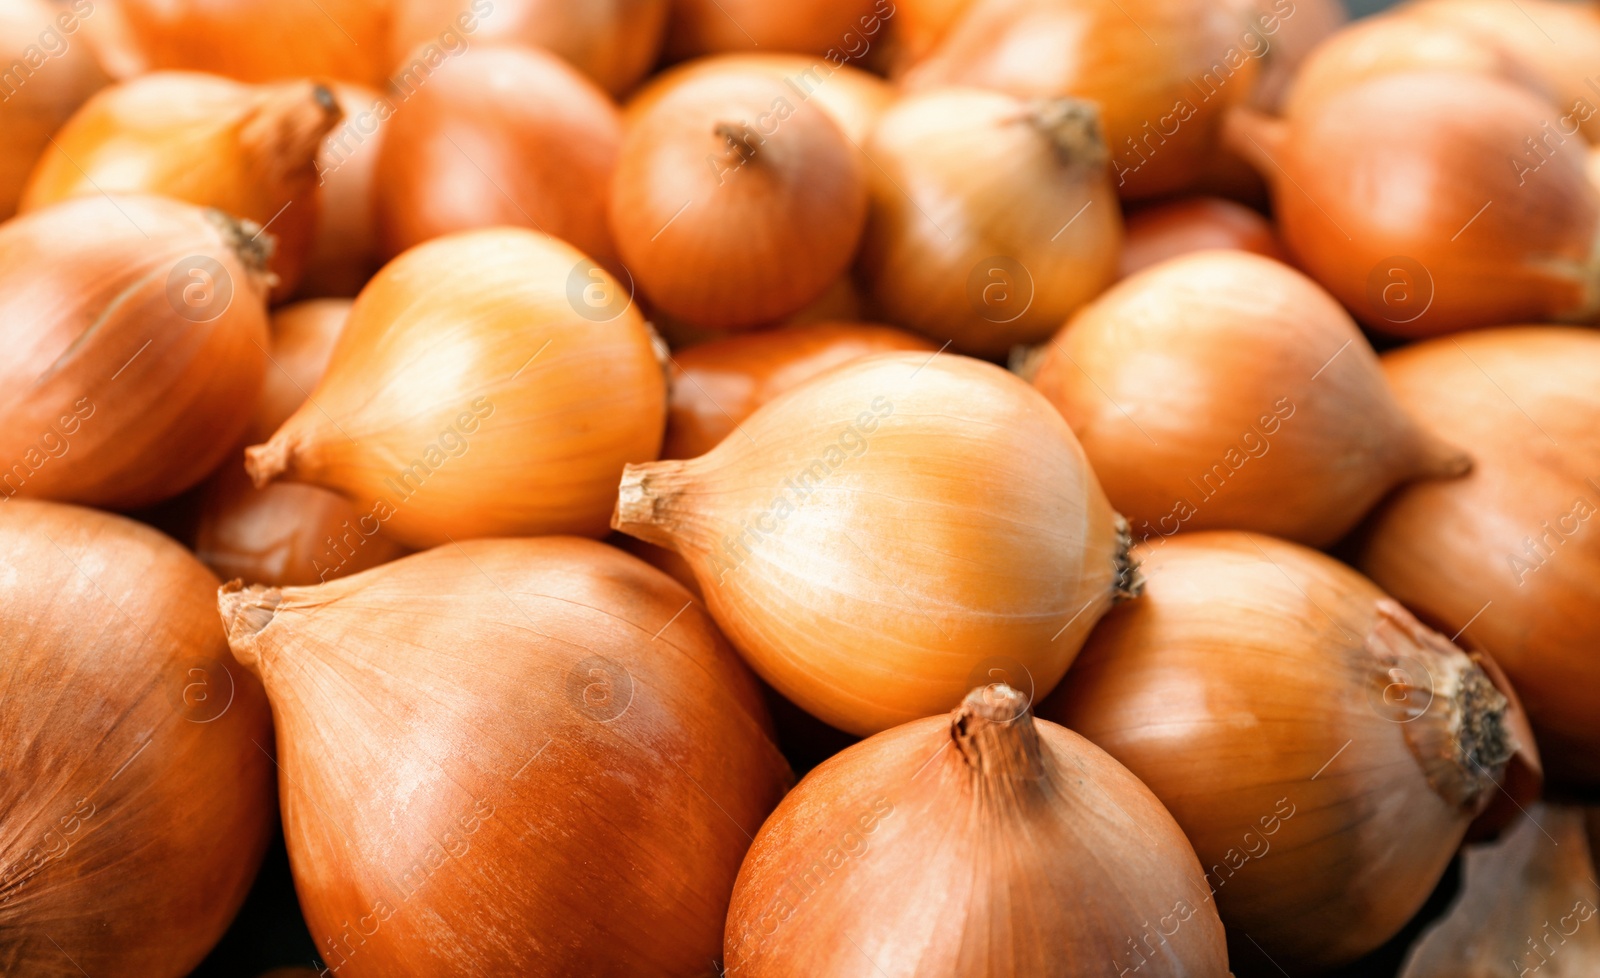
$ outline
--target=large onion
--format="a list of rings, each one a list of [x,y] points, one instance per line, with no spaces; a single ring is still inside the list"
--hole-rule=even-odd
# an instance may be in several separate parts
[[[81,11],[38,0],[0,0],[0,67],[6,72],[0,78],[0,177],[0,221],[10,217],[15,210],[29,172],[48,145],[49,138],[91,94],[108,81],[87,43],[78,43],[70,36],[80,30],[84,22]],[[83,0],[76,6],[90,6]]]

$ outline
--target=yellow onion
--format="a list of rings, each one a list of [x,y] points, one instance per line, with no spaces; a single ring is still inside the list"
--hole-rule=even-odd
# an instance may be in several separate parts
[[[224,587],[218,599],[234,654],[264,681],[277,725],[284,827],[297,893],[322,961],[342,978],[463,974],[521,976],[710,974],[739,863],[759,825],[792,781],[756,684],[698,604],[671,579],[613,548],[586,539],[474,540],[418,554],[348,578],[309,588]]]
[[[1512,755],[1534,749],[1517,734],[1520,717],[1483,668],[1356,572],[1320,553],[1261,535],[1222,532],[1179,535],[1150,550],[1143,559],[1148,588],[1139,601],[1117,609],[1096,629],[1060,690],[1038,712],[1082,734],[1126,766],[1162,801],[1193,844],[1233,944],[1235,969],[1264,955],[1291,974],[1319,973],[1352,960],[1386,942],[1418,910],[1450,862],[1470,822],[1489,803]]]
[[[393,113],[392,103],[376,91],[347,83],[331,86],[344,118],[324,139],[315,161],[321,209],[298,291],[302,297],[355,295],[381,264],[374,198],[375,171],[386,129],[383,124]]]
[[[216,212],[160,198],[93,196],[56,205],[0,224],[0,391],[0,496],[25,495],[123,509],[148,505],[192,487],[217,465],[248,423],[266,362],[267,330],[263,242],[253,229]]]
[[[1137,594],[1137,572],[1128,560],[1126,524],[1109,506],[1072,432],[1042,397],[999,367],[966,358],[917,352],[877,354],[839,367],[764,405],[716,448],[697,458],[628,466],[624,473],[613,528],[680,553],[690,564],[717,623],[763,679],[804,709],[839,729],[863,735],[950,708],[993,667],[1043,694],[1061,678],[1093,624],[1116,600]]]
[[[1501,663],[1526,704],[1551,777],[1593,787],[1600,784],[1600,729],[1594,720],[1600,661],[1593,653],[1600,640],[1600,529],[1590,524],[1600,509],[1600,433],[1594,421],[1600,402],[1594,379],[1600,368],[1600,336],[1585,330],[1518,326],[1435,340],[1386,354],[1383,365],[1401,404],[1428,428],[1470,445],[1476,464],[1466,479],[1407,486],[1372,516],[1357,555],[1358,567],[1424,618],[1467,643],[1485,649]]]
[[[778,4],[767,0],[672,0],[666,47],[669,57],[680,58],[717,52],[757,50],[825,55],[838,64],[866,56],[874,44],[880,41],[895,12],[895,0],[790,0]]]
[[[52,503],[13,499],[0,504],[0,694],[6,706],[0,728],[6,775],[0,787],[6,830],[0,849],[0,957],[7,975],[54,978],[91,974],[151,978],[179,978],[190,973],[222,935],[243,902],[274,831],[272,727],[260,684],[231,659],[212,606],[218,581],[186,551],[156,531],[118,516]]]
[[[1125,277],[1174,257],[1196,251],[1229,248],[1250,252],[1282,261],[1284,257],[1272,225],[1257,211],[1233,201],[1216,197],[1195,196],[1175,199],[1139,209],[1127,217],[1126,236],[1119,264],[1119,277]]]
[[[858,268],[872,296],[887,317],[974,355],[1002,356],[1016,344],[1043,340],[1069,315],[1113,281],[1122,232],[1120,209],[1106,169],[1106,150],[1094,105],[1071,98],[1028,101],[977,89],[944,89],[905,97],[882,116],[870,140],[872,208]]]
[[[30,169],[47,148],[50,137],[108,79],[89,48],[75,37],[95,10],[89,0],[57,5],[40,0],[0,0],[0,113],[0,221],[14,214]]]
[[[924,975],[1083,978],[1126,972],[1163,978],[1223,978],[1229,974],[1222,926],[1203,883],[1201,867],[1178,825],[1142,783],[1103,751],[1072,731],[1032,716],[1027,695],[1002,683],[974,688],[951,714],[916,720],[875,735],[824,762],[785,798],[757,835],[739,873],[725,935],[725,974],[742,978],[811,975],[911,978]]]
[[[341,491],[364,513],[360,525],[416,549],[474,536],[564,533],[602,536],[615,498],[615,483],[625,463],[657,458],[665,417],[665,380],[647,328],[619,284],[571,245],[518,227],[451,234],[412,249],[384,267],[358,297],[323,379],[307,400],[266,443],[247,449],[246,465],[258,486],[280,477]]]
[[[905,77],[909,88],[967,84],[997,89],[1022,98],[1076,97],[1099,104],[1115,184],[1122,197],[1147,197],[1179,190],[1194,182],[1216,150],[1218,129],[1228,106],[1248,103],[1261,60],[1271,43],[1231,0],[984,0],[956,23],[940,45]]]
[[[309,249],[318,214],[316,156],[321,139],[336,125],[342,112],[325,86],[304,82],[251,86],[197,73],[166,72],[143,76],[105,89],[89,100],[57,134],[31,175],[20,206],[24,212],[71,198],[109,193],[156,194],[214,208],[267,227],[276,242],[270,266],[280,281],[273,295],[280,298],[293,292]]]
[[[1192,253],[1154,266],[1120,283],[1073,318],[1041,352],[1033,384],[1067,417],[1114,506],[1128,518],[1135,538],[1150,541],[1188,529],[1249,529],[1319,546],[1333,543],[1350,530],[1391,488],[1410,479],[1459,475],[1471,466],[1465,454],[1425,431],[1403,411],[1388,388],[1371,347],[1341,307],[1313,282],[1281,263],[1239,250]]]
[[[606,226],[607,205],[622,132],[617,110],[605,93],[554,55],[537,49],[503,45],[476,46],[444,63],[400,105],[387,125],[377,165],[376,197],[383,248],[389,257],[426,240],[451,232],[500,225],[528,226],[568,241],[585,253],[605,262],[613,252]]]

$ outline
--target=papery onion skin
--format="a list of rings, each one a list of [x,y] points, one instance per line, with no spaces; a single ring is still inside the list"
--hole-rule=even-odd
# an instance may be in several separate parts
[[[800,384],[845,363],[876,353],[922,350],[932,354],[939,348],[924,338],[892,327],[869,323],[827,322],[787,326],[694,345],[672,355],[667,430],[661,455],[665,459],[691,458],[705,453],[736,431],[739,423],[764,404]]]
[[[1059,681],[1091,626],[1114,601],[1138,593],[1137,570],[1127,561],[1125,524],[1109,505],[1069,428],[1028,385],[995,366],[948,354],[931,358],[921,352],[878,354],[839,367],[764,405],[716,448],[699,458],[632,465],[625,470],[613,528],[679,552],[691,564],[717,623],[761,677],[805,710],[839,729],[863,735],[950,708],[991,665],[1025,675],[1041,693]]]
[[[390,257],[426,240],[462,230],[503,225],[530,227],[566,240],[596,259],[609,260],[613,251],[606,225],[607,205],[622,134],[619,113],[604,91],[549,52],[517,45],[476,45],[445,63],[399,105],[387,125],[376,173],[376,203],[384,253]]]
[[[1124,764],[1160,798],[1193,843],[1238,952],[1254,958],[1244,933],[1289,973],[1312,973],[1337,967],[1379,946],[1401,928],[1428,896],[1452,858],[1471,819],[1492,799],[1505,764],[1516,749],[1506,717],[1510,704],[1465,653],[1426,628],[1370,581],[1325,555],[1271,538],[1241,533],[1185,533],[1144,553],[1147,590],[1140,600],[1113,612],[1093,634],[1068,678],[1038,713],[1079,732]]]
[[[793,0],[776,4],[766,0],[671,0],[666,53],[675,59],[719,52],[756,50],[831,55],[842,61],[862,56],[881,39],[895,12],[892,0]]]
[[[672,580],[619,551],[585,539],[467,540],[314,588],[224,590],[218,598],[236,655],[263,676],[277,721],[285,832],[301,904],[323,961],[348,978],[411,978],[448,973],[543,976],[700,974],[716,955],[738,865],[753,833],[792,781],[756,684],[698,604]],[[363,938],[345,925],[367,919]]]
[[[344,116],[341,121],[324,139],[315,161],[321,208],[299,288],[300,298],[355,296],[381,265],[374,188],[378,158],[387,129],[384,123],[394,111],[388,98],[371,89],[342,82],[331,87]]]
[[[1133,212],[1126,218],[1126,235],[1119,264],[1119,277],[1125,277],[1179,255],[1210,249],[1232,248],[1283,261],[1284,254],[1270,222],[1253,209],[1224,198],[1196,196],[1156,204]]]
[[[843,750],[810,773],[763,825],[740,871],[725,935],[726,974],[754,977],[807,974],[852,978],[910,978],[925,975],[1006,975],[1015,978],[1087,978],[1125,970],[1170,978],[1222,978],[1228,974],[1223,932],[1192,849],[1171,817],[1143,784],[1093,744],[1062,726],[1032,718],[1025,695],[1003,684],[976,688],[952,714],[911,721]]]
[[[94,196],[56,205],[0,224],[0,344],[8,351],[0,363],[0,492],[117,508],[138,508],[172,496],[194,485],[217,465],[246,427],[266,364],[267,324],[262,256],[250,245],[250,232],[224,216],[163,198]]]
[[[259,486],[279,477],[335,489],[355,501],[390,538],[415,549],[478,536],[562,533],[603,536],[623,464],[657,458],[665,419],[665,379],[647,328],[626,292],[585,255],[557,239],[519,228],[493,228],[445,236],[412,249],[385,266],[359,296],[323,380],[308,400],[266,443],[247,450],[246,466]],[[592,289],[614,301],[587,306]]]
[[[1531,718],[1550,779],[1590,787],[1600,785],[1600,731],[1594,720],[1600,677],[1600,532],[1590,519],[1600,508],[1600,431],[1593,421],[1600,404],[1594,381],[1600,370],[1600,336],[1586,330],[1523,326],[1433,340],[1384,355],[1384,368],[1402,404],[1425,425],[1470,444],[1477,464],[1466,479],[1408,486],[1381,507],[1364,528],[1356,562],[1376,582],[1442,630],[1493,655],[1516,686]]]
[[[1467,455],[1425,431],[1406,415],[1386,386],[1374,352],[1346,313],[1315,283],[1279,262],[1238,251],[1209,251],[1185,255],[1148,269],[1120,283],[1074,317],[1042,351],[1033,383],[1070,422],[1114,506],[1128,518],[1134,537],[1149,542],[1188,529],[1249,529],[1322,547],[1343,537],[1393,486],[1413,478],[1457,476],[1471,465]]]
[[[151,528],[106,513],[52,503],[12,499],[0,504],[0,656],[7,663],[1,685],[0,741],[8,746],[0,802],[8,826],[0,853],[0,957],[8,974],[60,978],[85,974],[175,978],[189,974],[222,935],[243,902],[275,829],[270,715],[260,684],[230,658],[213,607],[216,579],[185,550]]]

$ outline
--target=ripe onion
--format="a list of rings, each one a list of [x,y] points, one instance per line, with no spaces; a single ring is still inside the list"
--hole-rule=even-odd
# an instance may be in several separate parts
[[[945,89],[909,96],[884,113],[870,141],[872,208],[859,266],[870,293],[889,318],[975,355],[1002,356],[1016,344],[1044,340],[1069,315],[1113,281],[1122,231],[1119,206],[1106,169],[1106,150],[1094,105],[1075,99],[1022,100],[977,89]]]
[[[388,128],[383,124],[392,114],[392,104],[377,91],[341,82],[331,87],[343,114],[342,122],[325,137],[317,154],[316,167],[321,208],[300,286],[300,296],[355,296],[381,264],[374,197],[375,175],[380,150]]]
[[[380,86],[390,65],[388,42],[390,0],[318,0],[306,3],[286,3],[281,0],[116,0],[115,5],[149,68],[205,71],[254,83],[315,76]],[[452,30],[455,25],[440,23],[437,29]]]
[[[629,121],[612,189],[610,222],[617,249],[645,295],[668,313],[704,327],[730,329],[777,321],[815,300],[849,265],[866,219],[867,189],[863,162],[825,111],[791,87],[759,69],[690,75]]]
[[[1600,509],[1600,432],[1593,420],[1600,409],[1600,336],[1586,330],[1519,326],[1430,341],[1385,355],[1384,368],[1403,406],[1429,428],[1471,445],[1476,467],[1466,479],[1407,486],[1372,517],[1357,557],[1358,567],[1429,622],[1492,654],[1509,675],[1527,707],[1551,778],[1600,786],[1600,728],[1594,721],[1600,662],[1600,530],[1587,524]]]
[[[551,53],[527,47],[476,45],[438,68],[397,110],[387,125],[377,169],[377,208],[384,248],[389,257],[417,244],[450,232],[501,225],[532,227],[568,241],[602,262],[613,255],[606,223],[607,202],[621,138],[619,112],[603,91]]]
[[[258,486],[280,477],[334,489],[353,499],[364,514],[362,522],[415,549],[477,536],[565,533],[603,536],[623,464],[657,458],[665,420],[665,379],[647,328],[619,284],[571,245],[521,228],[495,228],[450,235],[413,248],[386,266],[360,294],[321,383],[267,443],[248,448],[246,465]]]
[[[1299,263],[1367,325],[1391,334],[1416,337],[1525,319],[1588,319],[1600,313],[1595,241],[1600,235],[1600,192],[1584,177],[1587,147],[1574,125],[1562,136],[1562,110],[1507,82],[1477,74],[1439,71],[1386,75],[1329,95],[1314,112],[1282,122],[1236,111],[1229,133],[1235,149],[1252,160],[1271,184],[1281,234]]]
[[[1228,974],[1224,934],[1193,851],[1170,815],[1140,781],[1081,735],[1031,715],[1027,695],[1001,683],[973,689],[950,715],[913,720],[842,751],[808,775],[761,828],[739,873],[725,935],[726,974],[752,978],[801,974],[898,978],[928,975],[1084,978],[1124,972],[1167,978],[1222,978]]]
[[[1197,196],[1177,199],[1142,208],[1129,215],[1126,221],[1126,236],[1119,264],[1119,277],[1125,277],[1179,255],[1210,249],[1233,249],[1245,251],[1282,261],[1285,257],[1271,224],[1255,210],[1222,198]]]
[[[81,29],[86,20],[81,8],[90,7],[88,0],[79,0],[75,6],[56,5],[40,0],[3,0],[0,4],[0,67],[5,71],[0,87],[0,168],[0,221],[10,217],[15,211],[29,172],[48,145],[51,135],[99,88],[109,81],[87,45],[73,43],[70,36]]]
[[[1283,264],[1241,251],[1209,251],[1174,258],[1123,281],[1078,314],[1043,350],[1032,383],[1061,411],[1076,433],[1112,504],[1129,519],[1134,537],[1147,541],[1197,529],[1249,529],[1319,546],[1343,537],[1393,486],[1412,479],[1457,475],[1471,467],[1467,456],[1424,430],[1405,413],[1387,388],[1374,352],[1349,317],[1318,285]]]
[[[273,295],[280,298],[293,292],[310,246],[318,215],[316,156],[323,137],[336,125],[342,112],[326,87],[304,81],[256,87],[198,73],[165,72],[143,76],[105,89],[89,100],[57,134],[31,175],[20,205],[25,213],[69,198],[114,193],[162,195],[222,211],[267,227],[277,243],[269,266],[280,281]]]
[[[0,862],[0,958],[8,975],[54,978],[85,974],[172,978],[189,974],[222,935],[243,902],[273,832],[272,727],[262,687],[230,658],[212,607],[217,580],[186,551],[158,532],[122,517],[60,504],[15,500],[0,503],[0,695],[6,706],[0,728],[6,754],[0,800],[7,830]]]
[[[1045,400],[1005,370],[968,358],[917,353],[879,354],[838,367],[765,405],[740,423],[743,430],[701,457],[627,466],[612,527],[680,553],[692,566],[715,619],[761,677],[802,708],[839,729],[864,735],[951,708],[993,666],[1003,666],[1043,693],[1059,681],[1094,622],[1117,600],[1137,593],[1137,572],[1128,560],[1126,523],[1110,508],[1072,432]]]
[[[285,836],[302,908],[323,961],[343,978],[408,975],[683,975],[707,973],[718,948],[734,878],[753,833],[792,781],[756,684],[691,595],[667,577],[613,548],[586,539],[474,540],[415,555],[351,577],[309,588],[224,587],[218,600],[235,656],[263,678],[277,723]]]
[[[1243,935],[1290,974],[1324,972],[1374,949],[1399,930],[1426,899],[1453,856],[1470,821],[1490,800],[1512,754],[1534,749],[1515,735],[1520,718],[1483,669],[1360,575],[1325,555],[1285,542],[1244,533],[1185,533],[1156,546],[1145,558],[1146,595],[1113,613],[1093,632],[1069,678],[1038,713],[1082,734],[1126,766],[1160,798],[1194,845],[1238,956],[1256,957]]]
[[[882,38],[895,13],[895,0],[787,0],[778,4],[769,0],[671,0],[666,52],[674,59],[719,52],[758,50],[830,56],[839,63],[865,56]]]
[[[754,410],[793,388],[840,365],[876,353],[921,350],[932,354],[937,347],[922,337],[891,327],[867,323],[830,322],[783,327],[696,345],[677,352],[672,359],[667,428],[661,457],[667,459],[691,458],[705,453],[733,433]]]
[[[246,428],[266,363],[267,327],[262,245],[251,229],[219,213],[160,198],[96,195],[42,209],[0,225],[0,397],[0,496],[23,495],[118,508],[138,508],[172,496],[201,481]]]

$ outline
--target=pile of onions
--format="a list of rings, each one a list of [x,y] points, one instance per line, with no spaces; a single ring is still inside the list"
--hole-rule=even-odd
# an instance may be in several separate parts
[[[77,32],[83,24],[77,12],[40,0],[0,0],[0,66],[5,67],[7,97],[0,101],[0,221],[14,214],[30,169],[49,144],[50,137],[86,99],[108,80],[88,46],[63,40],[64,49],[47,59],[39,43],[48,32],[56,38]],[[25,66],[29,57],[44,60],[37,71],[29,72]]]
[[[266,226],[276,244],[269,267],[280,280],[274,294],[281,297],[293,292],[311,243],[318,212],[316,156],[323,138],[340,120],[340,108],[327,88],[306,81],[256,87],[197,73],[153,73],[105,89],[89,100],[54,138],[31,175],[20,206],[25,212],[70,198],[113,193],[162,195],[213,209]]]
[[[7,829],[0,857],[0,958],[7,974],[57,978],[85,974],[166,978],[188,975],[217,941],[241,906],[274,830],[271,718],[260,685],[229,657],[213,608],[217,580],[185,550],[154,530],[117,516],[60,504],[13,500],[0,505],[0,699],[6,706],[0,728],[5,754],[0,803]]]
[[[758,687],[698,604],[668,577],[606,545],[581,539],[473,540],[415,555],[351,577],[309,588],[225,587],[217,598],[234,654],[264,681],[277,726],[285,834],[301,906],[324,963],[348,978],[410,974],[551,975],[673,975],[702,973],[717,954],[734,877],[753,833],[792,782],[788,766],[770,739],[770,721]]]
[[[1508,82],[1480,74],[1439,71],[1385,75],[1327,95],[1313,112],[1280,121],[1238,110],[1230,121],[1230,141],[1271,183],[1280,230],[1298,262],[1366,324],[1387,333],[1415,337],[1526,319],[1588,319],[1600,314],[1595,242],[1600,235],[1600,192],[1584,175],[1588,146],[1574,128],[1561,136],[1561,110]]]
[[[1017,344],[1040,341],[1114,279],[1122,229],[1119,205],[1106,167],[1106,150],[1094,105],[1072,98],[1024,101],[998,92],[953,88],[907,96],[884,113],[870,140],[872,208],[859,266],[872,297],[886,316],[973,355],[1002,356]]]
[[[1249,941],[1290,974],[1316,973],[1347,963],[1385,942],[1419,909],[1451,860],[1472,818],[1490,802],[1513,754],[1534,750],[1521,715],[1481,666],[1354,571],[1322,554],[1270,538],[1236,532],[1177,535],[1145,557],[1146,594],[1114,612],[1096,629],[1059,692],[1039,707],[1039,714],[1079,732],[1129,768],[1161,800],[1194,845],[1240,960],[1258,957]]]
[[[668,313],[704,327],[728,329],[779,321],[815,300],[850,264],[865,223],[867,207],[865,165],[825,110],[761,69],[690,74],[630,119],[612,189],[610,224],[620,256],[648,299]]]
[[[1600,727],[1595,722],[1595,692],[1600,681],[1600,529],[1589,524],[1600,511],[1600,388],[1600,334],[1578,329],[1519,327],[1466,334],[1415,345],[1384,356],[1385,371],[1402,404],[1427,427],[1471,446],[1476,465],[1467,479],[1407,486],[1372,517],[1357,557],[1358,566],[1381,586],[1443,630],[1491,653],[1504,667],[1527,706],[1551,777],[1600,787]]]
[[[1119,277],[1124,277],[1177,256],[1197,251],[1216,249],[1236,249],[1283,261],[1283,252],[1271,224],[1258,212],[1230,200],[1214,197],[1197,196],[1168,201],[1139,209],[1126,217],[1126,236],[1119,263]]]
[[[513,45],[475,46],[441,66],[413,91],[387,124],[376,171],[377,210],[384,251],[389,257],[429,239],[455,231],[502,225],[529,226],[572,243],[581,251],[603,261],[613,254],[606,223],[607,203],[622,136],[617,109],[605,93],[559,58],[540,50]]]
[[[1471,466],[1465,454],[1425,431],[1403,411],[1389,390],[1372,349],[1348,315],[1316,284],[1282,263],[1240,251],[1207,251],[1168,260],[1119,283],[1072,319],[1041,353],[1032,383],[1061,411],[1076,433],[1112,504],[1129,519],[1134,537],[1147,542],[1198,529],[1249,529],[1320,546],[1343,537],[1391,488],[1410,479],[1459,475]]]
[[[999,367],[966,358],[918,353],[884,353],[846,364],[786,393],[743,420],[737,433],[700,458],[631,465],[625,470],[613,528],[680,553],[691,566],[717,622],[764,680],[807,711],[837,728],[864,735],[951,708],[993,666],[1042,693],[1059,682],[1094,622],[1117,600],[1137,593],[1137,572],[1129,562],[1126,523],[1111,509],[1072,432],[1045,399]]]
[[[830,56],[839,63],[866,56],[874,43],[883,38],[896,10],[894,0],[788,0],[778,3],[767,0],[672,0],[666,51],[675,59],[716,52],[759,50]]]
[[[800,974],[900,978],[928,975],[1087,978],[1122,972],[1165,978],[1224,978],[1228,972],[1223,930],[1189,841],[1149,789],[1102,750],[1068,729],[1032,717],[1026,695],[1002,683],[974,688],[951,714],[912,721],[843,750],[807,776],[763,826],[739,872],[725,934],[725,974],[762,978]]]
[[[1218,129],[1228,107],[1248,103],[1261,58],[1271,48],[1234,0],[985,0],[960,19],[933,53],[907,74],[905,82],[912,89],[964,84],[996,89],[1024,98],[1076,97],[1099,105],[1110,156],[1113,181],[1122,197],[1149,197],[1178,190],[1193,182],[1216,151]]]
[[[300,284],[301,296],[354,296],[381,264],[374,191],[377,163],[387,128],[384,124],[392,115],[392,104],[377,91],[342,82],[331,87],[344,118],[324,139],[316,158],[320,203],[320,212]]]
[[[322,380],[307,400],[266,443],[249,448],[245,463],[258,486],[280,477],[334,489],[353,499],[364,514],[360,525],[417,549],[476,536],[566,533],[603,535],[623,464],[657,458],[665,420],[665,379],[648,330],[620,284],[574,248],[556,239],[520,228],[495,228],[448,235],[412,249],[384,267],[359,296]]]
[[[215,212],[160,198],[95,196],[51,206],[0,224],[0,389],[0,494],[50,498],[114,508],[136,508],[167,498],[195,485],[218,464],[246,428],[266,364],[267,326],[263,255],[251,229]]]

